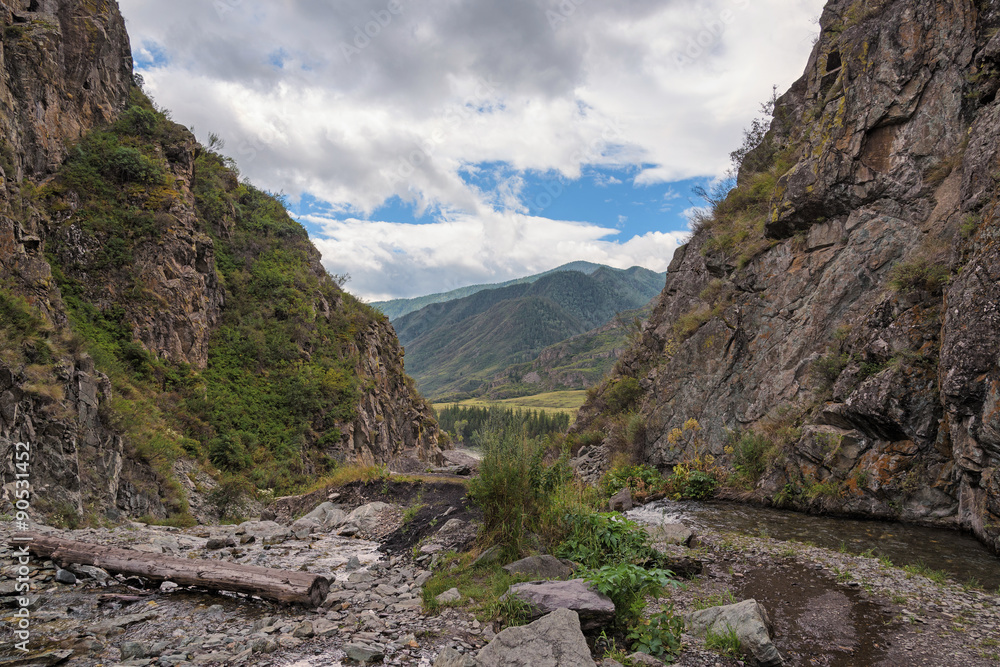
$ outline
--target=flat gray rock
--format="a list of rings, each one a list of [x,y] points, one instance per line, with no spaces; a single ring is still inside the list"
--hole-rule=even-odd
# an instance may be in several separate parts
[[[694,612],[685,616],[685,621],[691,634],[703,637],[710,631],[717,633],[727,632],[729,628],[735,630],[743,649],[754,657],[757,662],[765,667],[775,667],[783,665],[783,660],[771,640],[771,622],[764,607],[755,600],[750,599],[731,605],[712,607]]]
[[[537,578],[550,579],[566,579],[572,575],[573,569],[554,556],[548,555],[526,557],[502,567],[503,570],[512,575],[517,574],[522,574]]]
[[[457,602],[462,598],[461,594],[457,588],[452,588],[436,596],[435,599],[439,604],[447,604]]]
[[[513,584],[501,599],[505,599],[509,596],[514,596],[526,603],[531,609],[531,618],[538,618],[558,609],[569,609],[578,615],[579,625],[585,630],[595,630],[609,623],[614,617],[615,607],[610,598],[589,588],[583,578],[564,581],[541,581]]]
[[[253,542],[265,544],[277,544],[282,542],[289,537],[290,533],[288,528],[272,521],[248,521],[241,524],[237,527],[236,534],[240,536],[240,543],[246,543]]]
[[[370,533],[374,532],[379,528],[380,514],[388,510],[393,509],[391,505],[381,502],[374,502],[360,506],[347,515],[342,523],[345,525],[356,526],[358,530],[363,533]]]
[[[476,655],[476,662],[481,667],[596,667],[581,629],[579,617],[576,612],[564,608],[557,610],[526,626],[506,628]]]
[[[433,667],[477,667],[477,661],[470,656],[460,653],[453,648],[447,647],[439,653],[433,664]]]
[[[645,526],[646,531],[653,543],[674,544],[688,546],[694,534],[690,528],[679,522],[672,522]]]

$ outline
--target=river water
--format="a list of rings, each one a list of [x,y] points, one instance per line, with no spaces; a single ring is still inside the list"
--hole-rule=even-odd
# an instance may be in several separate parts
[[[1000,586],[1000,560],[973,537],[953,530],[882,521],[846,519],[808,514],[721,501],[698,502],[661,500],[629,511],[627,517],[645,523],[680,521],[692,527],[770,537],[778,540],[806,542],[825,548],[859,554],[870,549],[877,556],[888,557],[897,567],[922,564],[936,570],[941,570],[958,583],[976,582],[987,590],[996,591]]]

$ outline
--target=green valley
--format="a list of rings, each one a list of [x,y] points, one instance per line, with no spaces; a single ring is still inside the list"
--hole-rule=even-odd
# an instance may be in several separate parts
[[[599,381],[611,367],[644,313],[643,309],[660,290],[665,276],[639,267],[623,270],[577,262],[571,266],[590,270],[561,270],[488,289],[445,302],[432,304],[393,320],[393,325],[406,350],[406,368],[426,396],[439,401],[459,401],[472,398],[505,399],[554,391],[585,389]]]

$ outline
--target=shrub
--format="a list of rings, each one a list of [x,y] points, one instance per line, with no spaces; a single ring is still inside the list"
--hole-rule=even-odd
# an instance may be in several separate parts
[[[831,389],[847,366],[850,360],[850,356],[845,353],[831,352],[813,361],[811,368],[811,373],[821,389],[826,390]]]
[[[681,635],[684,630],[684,621],[682,617],[675,615],[672,607],[662,607],[661,613],[653,614],[648,618],[639,618],[625,637],[631,642],[632,649],[660,658],[667,658],[667,662],[671,662],[670,657],[679,653],[681,649]]]
[[[622,377],[611,381],[605,390],[603,397],[609,413],[614,414],[624,412],[636,404],[641,396],[642,392],[638,379],[631,377]]]
[[[764,435],[751,431],[746,431],[742,433],[731,433],[730,438],[730,447],[733,458],[733,466],[739,479],[746,485],[752,488],[764,473],[767,467],[766,454],[772,445],[771,441]]]
[[[620,563],[616,565],[608,565],[585,572],[583,577],[594,589],[611,598],[615,606],[614,626],[621,631],[637,626],[646,605],[645,598],[649,596],[658,597],[667,586],[675,587],[679,586],[671,571],[660,569],[646,569],[640,566],[626,563]]]
[[[612,452],[623,454],[631,461],[641,461],[646,439],[646,417],[640,412],[628,412],[619,415],[612,420],[606,440]]]
[[[714,493],[717,483],[713,477],[707,473],[699,470],[692,470],[688,474],[683,483],[681,492],[683,497],[699,500],[707,499],[711,497]]]
[[[642,488],[655,488],[663,484],[663,476],[655,467],[645,464],[635,465],[620,461],[615,461],[609,471],[605,474],[600,483],[600,489],[603,496],[610,497],[626,487],[633,491]]]
[[[564,529],[567,535],[555,551],[557,555],[580,563],[589,568],[594,568],[613,563],[632,563],[649,559],[653,553],[649,545],[648,534],[638,524],[615,513],[586,513],[569,513],[564,519]]]
[[[932,262],[925,258],[919,258],[914,260],[897,264],[889,272],[889,285],[894,291],[906,293],[905,292],[921,290],[936,294],[940,294],[950,278],[950,271],[947,266]]]
[[[209,501],[217,508],[221,519],[240,520],[244,517],[234,514],[243,507],[244,500],[254,497],[256,490],[250,482],[240,475],[223,474],[217,485],[209,494]]]
[[[483,435],[484,452],[478,476],[469,482],[469,496],[484,512],[479,536],[483,546],[501,545],[504,556],[511,559],[519,557],[524,548],[528,532],[540,529],[541,517],[556,487],[568,480],[570,475],[566,453],[552,464],[545,464],[546,447],[540,442],[526,438],[522,430],[513,420],[497,417]]]
[[[158,123],[159,116],[154,110],[141,107],[133,104],[121,116],[118,122],[123,131],[127,132],[134,135],[143,135],[148,136],[152,134]]]
[[[962,238],[967,239],[973,236],[981,224],[982,222],[982,218],[979,214],[971,213],[964,218],[960,231]]]

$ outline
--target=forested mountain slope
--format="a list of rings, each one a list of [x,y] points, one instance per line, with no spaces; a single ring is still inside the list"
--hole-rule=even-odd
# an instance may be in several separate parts
[[[619,312],[645,306],[662,286],[662,275],[636,266],[627,270],[600,267],[590,275],[577,271],[561,271],[544,276],[534,282],[481,291],[464,298],[428,306],[395,320],[393,324],[406,350],[406,366],[424,392],[434,397],[482,392],[496,374],[505,372],[514,365],[533,362],[545,348],[608,324]]]

